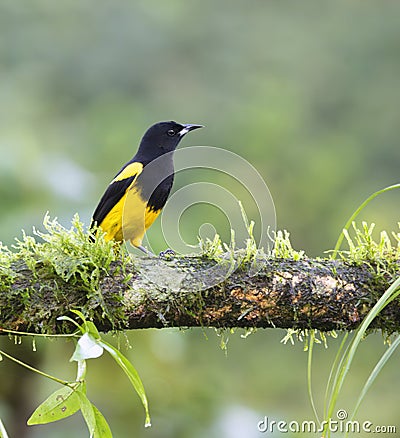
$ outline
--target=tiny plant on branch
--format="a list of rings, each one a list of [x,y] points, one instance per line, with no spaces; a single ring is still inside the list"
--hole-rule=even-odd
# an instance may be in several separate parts
[[[72,310],[83,322],[79,324],[67,315],[58,319],[70,322],[76,326],[80,335],[74,353],[69,361],[77,363],[77,373],[75,381],[66,381],[45,373],[30,366],[0,350],[1,355],[44,377],[48,378],[62,385],[62,387],[51,394],[33,413],[28,420],[28,425],[46,424],[66,418],[80,411],[87,425],[90,437],[97,438],[109,438],[113,436],[105,418],[93,403],[88,399],[86,390],[87,382],[87,373],[86,360],[100,357],[106,350],[128,378],[140,398],[145,410],[145,427],[151,426],[148,402],[143,385],[137,371],[128,359],[116,348],[102,339],[95,325],[86,319],[80,311]],[[7,437],[3,432],[0,436]],[[76,333],[69,336],[76,337]]]

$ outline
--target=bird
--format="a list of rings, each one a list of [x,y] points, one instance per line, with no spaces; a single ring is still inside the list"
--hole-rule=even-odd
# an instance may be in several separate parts
[[[146,230],[150,227],[161,212],[168,198],[173,185],[174,173],[173,155],[176,148],[184,136],[189,132],[205,126],[196,124],[181,124],[174,121],[163,121],[154,124],[148,128],[141,140],[137,151],[131,160],[124,164],[108,186],[100,200],[93,214],[90,229],[101,228],[106,241],[113,240],[120,243],[128,240],[136,247],[148,255],[154,255],[141,244],[143,240]]]

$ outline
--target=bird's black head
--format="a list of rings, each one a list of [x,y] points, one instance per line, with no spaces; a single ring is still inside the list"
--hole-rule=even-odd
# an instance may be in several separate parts
[[[195,129],[203,127],[202,125],[190,124],[180,124],[173,121],[168,121],[164,122],[160,122],[153,125],[147,130],[142,139],[138,151],[138,155],[150,158],[150,160],[166,153],[174,151],[185,134]]]

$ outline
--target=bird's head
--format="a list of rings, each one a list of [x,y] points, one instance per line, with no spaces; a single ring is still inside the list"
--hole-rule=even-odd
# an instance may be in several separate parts
[[[147,130],[142,139],[140,144],[139,151],[143,154],[148,154],[152,156],[157,156],[174,151],[183,137],[190,131],[203,127],[202,125],[192,124],[182,124],[172,121],[166,121],[164,122],[160,122],[153,125]]]

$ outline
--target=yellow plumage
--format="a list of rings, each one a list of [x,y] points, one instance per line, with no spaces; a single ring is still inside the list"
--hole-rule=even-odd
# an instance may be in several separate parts
[[[147,206],[147,201],[143,200],[133,182],[132,185],[118,202],[107,215],[100,226],[106,233],[105,238],[107,241],[113,239],[117,241],[130,240],[133,245],[137,247],[141,245],[146,231],[153,223],[160,213],[160,211],[154,211]]]
[[[147,206],[147,201],[142,198],[141,194],[136,185],[137,178],[143,170],[143,163],[135,162],[125,167],[113,180],[110,184],[111,185],[129,178],[134,177],[130,185],[121,198],[108,213],[104,219],[99,225],[106,234],[105,237],[106,241],[112,240],[119,241],[130,240],[134,246],[140,246],[146,231],[152,224],[158,216],[161,211],[155,211]]]
[[[106,241],[114,240],[120,242],[127,240],[147,254],[152,253],[142,246],[142,241],[145,233],[159,215],[166,202],[172,187],[174,177],[173,154],[182,137],[192,130],[203,127],[201,125],[187,124],[182,125],[173,121],[155,123],[147,130],[140,143],[137,153],[120,171],[111,182],[107,188],[93,214],[91,229],[98,225],[105,233]],[[148,167],[146,174],[142,174],[144,167],[154,162],[158,164]]]

